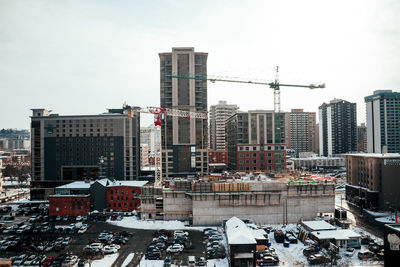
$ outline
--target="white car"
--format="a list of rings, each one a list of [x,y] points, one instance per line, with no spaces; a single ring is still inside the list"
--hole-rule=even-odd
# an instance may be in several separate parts
[[[178,230],[174,231],[174,237],[183,236],[188,236],[189,234],[190,233],[181,230]]]
[[[118,251],[117,249],[110,246],[105,246],[102,251],[104,252],[102,253],[109,254],[117,253]]]
[[[77,216],[76,219],[76,221],[81,221],[82,220],[82,216]]]
[[[166,252],[169,253],[177,253],[182,252],[184,248],[183,245],[177,244],[175,244],[167,248]]]
[[[89,245],[91,246],[91,247],[95,249],[99,249],[99,250],[103,249],[103,244],[101,243],[93,243]]]
[[[118,250],[122,247],[119,245],[115,244],[111,244],[108,246],[117,250]]]
[[[87,228],[86,227],[82,227],[78,230],[78,234],[82,234],[86,232],[87,230]]]
[[[352,257],[354,255],[355,251],[355,249],[350,247],[348,248],[347,248],[344,254],[346,255],[344,256]]]

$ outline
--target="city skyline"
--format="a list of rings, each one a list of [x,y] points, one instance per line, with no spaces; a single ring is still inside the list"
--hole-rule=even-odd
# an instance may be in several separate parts
[[[0,87],[4,97],[0,110],[4,115],[0,119],[1,128],[29,128],[30,109],[45,107],[62,114],[101,114],[105,108],[119,106],[125,102],[131,105],[146,106],[159,106],[159,74],[158,53],[167,52],[173,47],[187,46],[209,53],[208,74],[231,76],[270,81],[274,79],[274,65],[280,65],[280,81],[286,83],[308,83],[325,82],[328,87],[312,91],[305,89],[282,89],[282,110],[288,112],[292,109],[303,109],[307,112],[317,112],[318,106],[335,98],[357,103],[357,124],[364,122],[366,112],[364,98],[379,89],[391,89],[397,92],[400,79],[396,73],[399,60],[397,48],[400,40],[397,15],[400,5],[392,1],[341,1],[329,4],[318,1],[258,1],[244,4],[237,1],[224,2],[182,3],[178,1],[158,1],[151,4],[123,1],[112,3],[92,1],[69,2],[41,1],[0,1]],[[273,110],[273,91],[266,87],[226,83],[208,83],[208,107],[224,100],[239,106],[241,110]],[[142,116],[142,125],[150,125],[153,116]],[[259,97],[244,97],[249,94]]]

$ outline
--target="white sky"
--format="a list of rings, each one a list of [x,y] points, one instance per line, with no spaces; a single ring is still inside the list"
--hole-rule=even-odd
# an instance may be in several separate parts
[[[159,52],[169,52],[173,46],[193,46],[198,52],[208,52],[208,74],[270,80],[274,78],[274,65],[280,65],[280,82],[285,83],[305,83],[326,82],[327,88],[312,91],[307,89],[282,88],[281,103],[283,112],[295,108],[317,112],[318,106],[335,98],[340,98],[357,103],[358,123],[365,122],[365,106],[363,98],[378,89],[399,89],[400,41],[400,2],[380,0],[340,1],[303,0],[285,1],[183,1],[104,1],[96,0],[68,1],[0,0],[0,128],[29,128],[30,109],[41,107],[50,109],[59,114],[99,114],[110,108],[120,108],[123,102],[138,106],[159,106]],[[256,109],[273,109],[273,92],[268,87],[226,83],[208,83],[208,105],[216,104],[220,99],[239,105],[241,110]],[[152,117],[145,114],[142,119],[144,125],[151,124]]]

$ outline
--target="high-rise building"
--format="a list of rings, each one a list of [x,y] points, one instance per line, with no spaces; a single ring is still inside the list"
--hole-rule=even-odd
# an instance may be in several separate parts
[[[378,90],[373,92],[375,94],[365,97],[367,116],[367,151],[370,153],[400,153],[400,92],[392,92],[392,90]]]
[[[233,104],[229,104],[225,101],[219,101],[217,105],[210,106],[210,148],[216,151],[225,151],[226,149],[225,130],[225,126],[226,120],[238,111],[237,105]]]
[[[144,167],[149,165],[149,148],[148,144],[142,144],[140,145],[141,163],[141,167]]]
[[[302,152],[317,152],[316,143],[316,112],[304,112],[303,109],[292,109],[290,113],[286,113],[286,117],[287,126],[286,130],[287,134],[287,148],[294,150],[296,155]]]
[[[162,156],[162,172],[164,177],[182,177],[195,176],[196,174],[203,175],[208,173],[208,119],[201,119],[166,116],[163,121],[161,132]],[[163,108],[169,108],[194,112],[207,112],[207,80],[201,80],[170,78],[172,74],[184,75],[193,74],[202,76],[207,75],[207,53],[195,52],[193,47],[180,47],[176,48],[172,48],[172,52],[160,53],[160,106]]]
[[[245,171],[275,171],[275,159],[274,116],[274,111],[253,110],[253,111],[243,112],[239,111],[228,119],[226,125],[226,135],[228,151],[228,167],[230,170]],[[285,136],[285,129],[282,129],[281,131],[282,169],[286,169]],[[285,117],[285,113],[281,113],[281,126],[285,128]]]
[[[146,127],[141,127],[140,132],[140,138],[141,144],[147,144],[149,152],[153,152],[154,153],[156,151],[157,139],[159,140],[160,136],[160,131],[157,131],[157,128],[153,125]]]
[[[367,152],[367,128],[365,125],[365,123],[361,123],[361,125],[357,126],[357,151],[360,152]]]
[[[127,105],[120,109],[109,109],[107,113],[96,115],[65,115],[51,114],[49,110],[41,109],[32,109],[33,113],[31,119],[31,162],[32,168],[31,199],[45,199],[48,195],[53,193],[53,188],[76,180],[87,180],[94,179],[100,176],[105,176],[119,180],[137,180],[140,174],[140,114]]]
[[[329,156],[356,151],[357,147],[357,131],[356,108],[356,103],[351,103],[341,99],[333,99],[329,104],[323,103],[319,108],[319,148],[321,156]]]

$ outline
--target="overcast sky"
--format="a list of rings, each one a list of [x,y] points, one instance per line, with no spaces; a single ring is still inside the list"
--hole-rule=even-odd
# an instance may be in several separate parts
[[[399,92],[400,78],[399,72],[400,60],[400,1],[370,0],[346,1],[281,1],[189,1],[185,0],[143,1],[70,1],[0,0],[0,128],[29,128],[30,109],[44,107],[60,114],[99,114],[110,108],[120,108],[123,102],[138,106],[159,106],[159,52],[170,52],[172,47],[193,46],[197,52],[208,52],[208,74],[269,80],[274,79],[274,65],[280,65],[280,82],[285,83],[307,83],[326,82],[326,88],[317,90],[290,88],[282,88],[281,103],[283,112],[295,108],[317,112],[318,106],[335,98],[339,98],[357,103],[358,123],[365,122],[365,104],[363,98],[378,89],[392,89]],[[208,106],[215,104],[221,99],[238,105],[241,110],[256,109],[273,109],[273,92],[268,87],[226,83],[208,83]],[[150,124],[152,119],[148,114],[141,117],[145,125]]]

